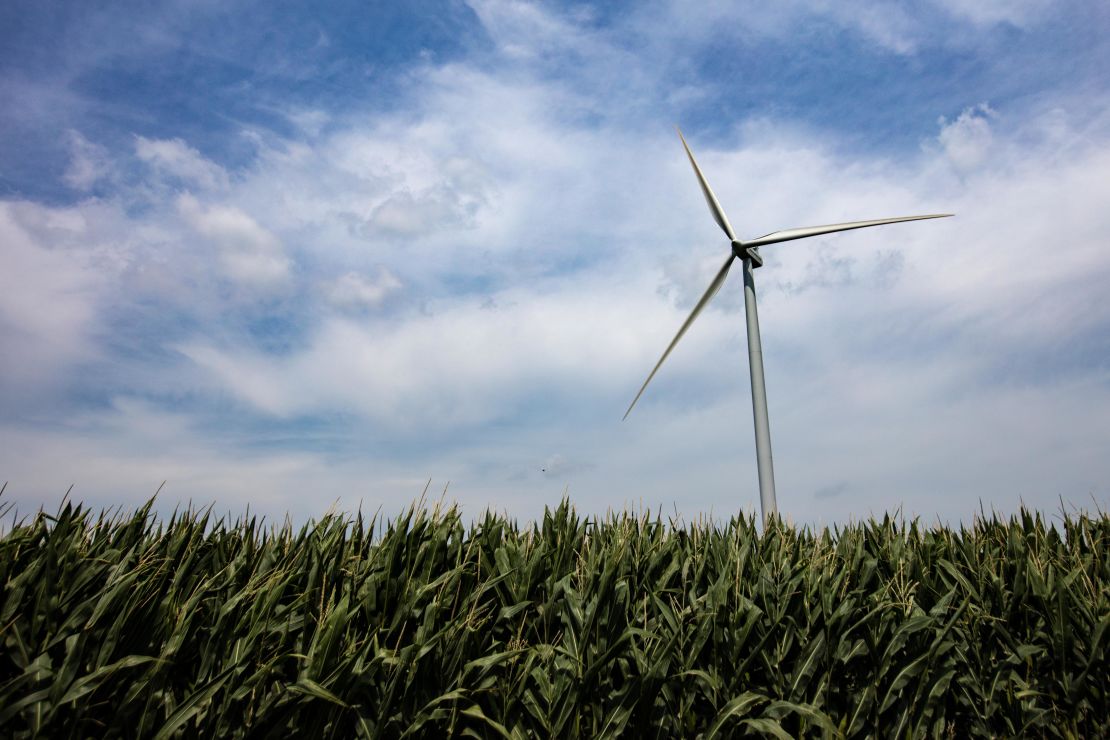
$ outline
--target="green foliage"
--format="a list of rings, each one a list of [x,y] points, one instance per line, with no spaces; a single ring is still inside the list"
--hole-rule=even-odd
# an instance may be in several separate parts
[[[230,524],[192,511],[160,522],[146,506],[128,518],[99,516],[69,502],[57,513],[14,523],[0,541],[0,726],[9,737],[203,736],[412,737],[891,737],[1102,736],[1109,733],[1107,631],[1110,620],[1110,517],[1065,516],[1061,531],[1030,511],[1006,521],[991,517],[959,531],[887,519],[817,533],[775,524],[762,534],[751,519],[683,524],[627,514],[584,520],[565,502],[527,527],[490,514],[466,528],[456,509],[411,509],[393,522],[331,516],[301,529],[265,527],[253,518]]]

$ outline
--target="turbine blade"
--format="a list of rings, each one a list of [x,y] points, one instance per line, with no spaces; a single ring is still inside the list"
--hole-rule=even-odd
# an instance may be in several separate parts
[[[736,240],[733,230],[717,199],[700,169],[680,129],[676,126],[679,135],[687,155],[696,175],[708,205],[715,220],[725,233],[731,242]]]
[[[743,247],[756,247],[786,241],[835,232],[888,224],[909,221],[949,217],[955,214],[935,214],[927,215],[912,216],[853,222],[829,225],[797,228],[774,232],[750,241],[743,242]]]
[[[647,378],[626,412],[622,420],[626,419],[633,408],[660,367],[698,315],[719,290],[728,273],[735,256],[731,253],[728,258],[677,333]]]

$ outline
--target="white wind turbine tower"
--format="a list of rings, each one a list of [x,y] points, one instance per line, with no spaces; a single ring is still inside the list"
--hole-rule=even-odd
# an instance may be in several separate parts
[[[835,232],[907,221],[947,217],[953,214],[940,214],[898,217],[819,226],[795,228],[774,232],[746,242],[739,241],[679,129],[679,135],[714,219],[729,239],[731,247],[728,257],[643,384],[624,415],[625,420],[657,371],[695,319],[722,286],[734,260],[739,259],[743,263],[745,308],[758,474],[762,515],[765,525],[777,512],[766,394],[753,273],[754,269],[763,265],[763,260],[758,251],[760,246]]]

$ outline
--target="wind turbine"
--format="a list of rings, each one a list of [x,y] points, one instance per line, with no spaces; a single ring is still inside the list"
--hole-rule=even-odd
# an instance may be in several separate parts
[[[764,375],[753,272],[764,263],[757,249],[762,246],[835,232],[908,221],[947,217],[954,214],[939,214],[899,217],[788,229],[771,233],[746,242],[738,240],[726,216],[679,129],[678,133],[713,217],[730,241],[730,254],[643,384],[624,415],[626,419],[657,371],[696,318],[722,286],[734,260],[740,259],[743,265],[746,324],[761,507],[764,524],[777,514],[777,509]]]

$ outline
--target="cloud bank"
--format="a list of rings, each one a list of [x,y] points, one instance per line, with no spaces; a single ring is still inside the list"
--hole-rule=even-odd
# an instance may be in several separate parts
[[[697,69],[722,23],[747,44],[770,44],[817,21],[830,22],[841,54],[951,65],[941,29],[984,39],[1039,32],[1045,12],[1037,3],[999,8],[928,3],[933,23],[901,7],[870,6],[866,13],[812,3],[737,15],[651,4],[617,21],[598,11],[490,1],[470,4],[471,46],[440,60],[432,49],[384,73],[403,90],[388,104],[256,100],[279,120],[233,124],[243,156],[171,131],[100,135],[89,117],[65,122],[57,179],[65,197],[9,196],[0,201],[0,341],[6,349],[0,403],[0,477],[22,509],[58,500],[68,486],[93,505],[135,504],[167,480],[162,506],[188,499],[235,511],[316,516],[330,505],[394,508],[418,495],[429,478],[476,516],[486,505],[528,518],[566,492],[586,511],[631,505],[725,516],[757,505],[739,276],[735,274],[668,361],[628,421],[619,422],[627,403],[719,265],[724,249],[669,123],[680,118],[703,167],[742,238],[794,226],[916,213],[956,212],[956,219],[895,226],[768,247],[757,275],[780,509],[800,522],[842,521],[894,508],[932,519],[967,520],[983,507],[1107,505],[1109,464],[1102,451],[1110,426],[1107,356],[1110,213],[1102,206],[1110,164],[1106,92],[1040,89],[996,99],[971,89],[958,106],[907,112],[899,126],[925,132],[908,144],[860,148],[858,127],[792,115],[790,105],[754,107],[739,115],[705,115],[729,83]],[[881,121],[867,136],[879,142],[893,129]]]

